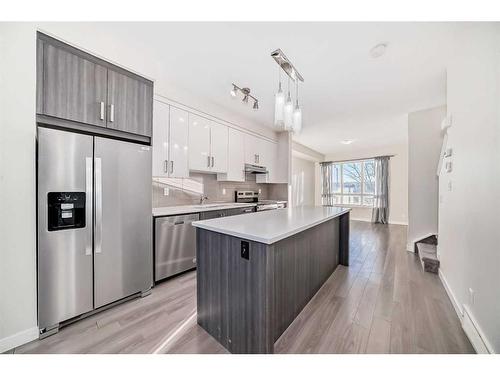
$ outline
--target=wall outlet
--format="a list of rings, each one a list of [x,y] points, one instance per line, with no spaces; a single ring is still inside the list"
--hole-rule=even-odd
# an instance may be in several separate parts
[[[163,195],[165,196],[169,196],[169,188],[165,187],[163,189]]]
[[[469,305],[472,306],[474,305],[475,299],[475,293],[473,289],[471,288],[468,289],[469,293]]]
[[[260,194],[262,193],[262,189],[259,188],[258,191],[259,195]]]
[[[249,260],[249,242],[247,241],[241,241],[241,258],[248,260]]]
[[[451,193],[452,189],[452,181],[448,181],[447,187],[449,192],[450,191]]]

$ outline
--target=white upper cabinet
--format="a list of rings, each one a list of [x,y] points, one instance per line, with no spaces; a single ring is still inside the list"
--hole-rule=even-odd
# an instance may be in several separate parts
[[[260,148],[259,153],[260,165],[265,166],[268,172],[267,174],[258,174],[256,177],[256,183],[271,183],[276,182],[277,158],[277,151],[278,149],[277,144],[266,140],[259,140]]]
[[[153,177],[168,177],[169,166],[168,163],[168,151],[169,141],[168,137],[169,121],[169,108],[170,106],[160,101],[154,100],[153,109],[153,119],[152,160],[152,173]]]
[[[257,165],[261,165],[261,156],[262,150],[261,139],[249,134],[245,134],[244,144],[245,154],[245,163],[250,164]]]
[[[152,143],[153,149],[153,166],[152,173],[153,177],[189,177],[188,160],[188,112],[176,108],[155,99],[153,109],[153,139]]]
[[[227,174],[218,174],[217,179],[220,181],[228,181],[245,182],[245,177],[244,166],[245,162],[244,141],[244,134],[243,132],[230,128],[228,130],[228,151]]]
[[[226,173],[228,166],[228,127],[217,123],[212,121],[211,124],[210,129],[211,137],[210,135],[211,143],[211,171],[219,173]]]
[[[170,107],[170,131],[169,138],[170,142],[169,163],[169,176],[178,178],[185,177],[189,177],[188,159],[189,157],[188,134],[188,112],[174,107]]]
[[[210,121],[198,115],[190,114],[189,119],[189,169],[196,171],[211,171],[211,166],[212,162],[210,156]]]
[[[226,173],[228,160],[228,130],[227,126],[215,122],[190,113],[189,120],[189,170],[205,172]]]

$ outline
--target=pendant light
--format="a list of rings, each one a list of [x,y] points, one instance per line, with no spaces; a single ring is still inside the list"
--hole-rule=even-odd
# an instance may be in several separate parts
[[[274,123],[275,127],[279,130],[283,130],[284,126],[284,112],[285,98],[284,94],[282,90],[281,81],[281,68],[277,68],[279,69],[279,87],[278,91],[275,95],[275,110]]]
[[[284,128],[287,132],[292,130],[293,120],[293,103],[291,98],[290,89],[290,79],[288,79],[288,92],[286,101],[284,107]]]
[[[299,106],[299,101],[298,103],[299,98],[298,91],[298,81],[296,81],[296,103],[295,108],[293,112],[292,124],[292,128],[294,133],[300,133],[300,132],[302,128],[302,114],[301,109]]]

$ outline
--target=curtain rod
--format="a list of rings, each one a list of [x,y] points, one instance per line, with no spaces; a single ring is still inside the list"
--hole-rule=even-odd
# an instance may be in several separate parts
[[[384,155],[369,157],[353,159],[341,160],[336,160],[320,162],[320,164],[336,163],[351,162],[357,161],[368,160],[382,157],[386,157],[390,158],[395,156],[397,155],[393,154],[391,155]]]

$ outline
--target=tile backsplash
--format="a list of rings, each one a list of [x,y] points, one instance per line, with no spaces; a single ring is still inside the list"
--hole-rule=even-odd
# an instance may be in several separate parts
[[[191,173],[189,178],[178,179],[170,178],[153,178],[153,207],[159,207],[183,205],[200,204],[200,194],[206,195],[208,199],[207,203],[218,202],[235,202],[235,190],[249,190],[258,191],[260,188],[260,195],[261,199],[273,199],[286,200],[287,184],[257,184],[255,180],[255,175],[247,174],[245,182],[229,182],[217,181],[216,174]]]

